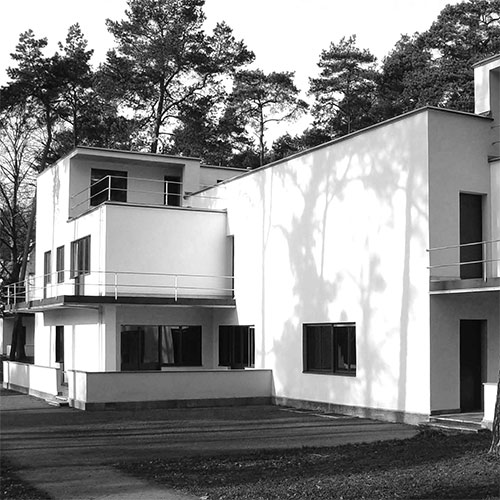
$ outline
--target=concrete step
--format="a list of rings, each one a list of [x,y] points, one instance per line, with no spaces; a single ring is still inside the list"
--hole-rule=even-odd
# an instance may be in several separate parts
[[[457,418],[449,417],[431,417],[428,422],[420,424],[421,427],[438,430],[445,432],[477,433],[488,430],[482,426],[481,422],[462,420],[458,417]]]
[[[67,397],[63,395],[57,395],[55,396],[50,398],[46,398],[45,400],[49,405],[59,407],[67,407],[69,406],[69,402]]]

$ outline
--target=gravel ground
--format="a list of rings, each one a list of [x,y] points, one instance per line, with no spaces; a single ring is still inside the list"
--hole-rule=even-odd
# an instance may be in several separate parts
[[[156,460],[115,465],[128,473],[197,495],[205,500],[226,499],[236,500],[309,499],[354,499],[358,500],[393,499],[500,499],[500,462],[487,454],[491,436],[490,432],[468,435],[452,435],[426,431],[411,439],[364,444],[347,445],[331,448],[304,448],[300,450],[270,451],[211,457],[194,457],[175,460]]]

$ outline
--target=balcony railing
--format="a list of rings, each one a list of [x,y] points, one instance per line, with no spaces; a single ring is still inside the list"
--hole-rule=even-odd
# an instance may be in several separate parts
[[[67,295],[72,296],[99,296],[114,297],[115,301],[122,297],[165,297],[172,298],[176,301],[180,298],[233,298],[233,277],[197,274],[184,274],[100,271],[91,271],[87,273],[79,273],[73,270],[60,270],[53,273],[34,277],[30,276],[27,280],[5,286],[3,292],[5,303],[9,306],[21,303]]]
[[[74,216],[85,212],[91,207],[97,206],[105,202],[113,201],[118,202],[182,207],[185,195],[182,191],[182,182],[154,179],[131,177],[124,177],[108,175],[100,179],[84,189],[70,196],[70,213]],[[214,199],[216,198],[203,194],[194,196],[205,199]]]
[[[490,278],[500,278],[500,239],[495,239],[456,245],[452,245],[432,248],[427,250],[430,255],[430,264],[428,268],[430,271],[430,278],[433,282],[466,279],[482,279],[486,281]]]

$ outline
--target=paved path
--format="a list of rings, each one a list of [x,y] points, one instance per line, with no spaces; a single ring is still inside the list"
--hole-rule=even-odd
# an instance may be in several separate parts
[[[117,470],[112,464],[121,461],[133,461],[219,453],[238,453],[244,450],[291,448],[307,446],[333,446],[348,443],[412,437],[417,431],[409,426],[334,415],[323,415],[272,406],[256,406],[252,407],[102,411],[84,412],[70,408],[54,408],[39,400],[10,391],[2,390],[1,411],[1,453],[12,462],[21,476],[56,499],[72,500],[82,499],[176,500],[196,498],[136,479]]]

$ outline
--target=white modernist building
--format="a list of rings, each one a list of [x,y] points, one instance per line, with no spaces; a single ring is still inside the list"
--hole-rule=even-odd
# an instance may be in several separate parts
[[[500,356],[500,59],[497,55],[475,66],[476,114],[426,107],[249,172],[202,166],[196,159],[85,148],[78,148],[39,176],[36,248],[36,276],[9,291],[7,312],[23,314],[29,338],[34,337],[34,364],[4,362],[4,385],[44,396],[65,393],[73,406],[84,409],[137,405],[163,406],[259,403],[325,407],[340,412],[413,422],[444,412],[484,411],[486,422],[492,414]],[[4,337],[13,326],[7,314],[4,320]]]

